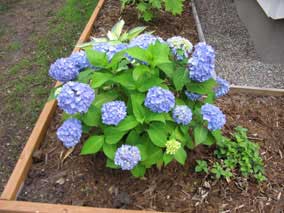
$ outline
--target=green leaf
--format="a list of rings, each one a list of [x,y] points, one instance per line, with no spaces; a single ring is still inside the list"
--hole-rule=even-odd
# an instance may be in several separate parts
[[[174,155],[170,155],[165,153],[164,152],[163,159],[165,166],[169,164],[174,158]]]
[[[169,114],[165,113],[155,113],[147,109],[145,109],[145,120],[148,124],[149,123],[153,121],[158,121],[164,123],[165,123],[167,115]]]
[[[140,152],[142,162],[143,161],[147,160],[148,157],[147,152],[147,147],[144,143],[142,144],[138,144],[137,146]]]
[[[150,70],[148,66],[142,65],[138,65],[140,66],[135,67],[133,71],[133,78],[136,82],[138,80],[143,76],[148,73],[150,73]]]
[[[127,116],[124,120],[122,120],[116,127],[112,127],[117,131],[124,132],[130,130],[134,128],[138,125],[138,123],[134,116],[132,115]]]
[[[162,123],[157,122],[153,122],[150,126],[147,132],[151,140],[156,146],[161,147],[165,147],[165,145],[167,141],[167,132],[165,130],[166,126]]]
[[[224,138],[222,135],[222,134],[221,130],[214,130],[216,131],[211,131],[211,133],[215,139],[217,143],[222,142]]]
[[[100,151],[104,143],[104,136],[91,136],[84,144],[81,150],[81,154],[83,155],[94,154]]]
[[[94,75],[94,70],[92,69],[87,69],[85,70],[80,72],[78,76],[77,77],[77,81],[83,83],[88,83],[92,78],[93,73]]]
[[[180,164],[184,165],[187,157],[187,154],[185,150],[183,150],[185,149],[181,147],[176,153],[174,156],[174,157]]]
[[[126,144],[132,145],[136,145],[139,141],[139,136],[138,132],[134,129],[130,131],[128,135],[126,140]]]
[[[119,166],[115,165],[114,161],[108,158],[106,163],[106,167],[114,169],[116,169],[121,168]]]
[[[103,146],[103,151],[104,153],[108,158],[113,160],[114,159],[117,148],[117,145],[115,144],[113,145],[105,143]]]
[[[108,59],[106,55],[106,53],[104,53],[94,50],[93,49],[88,47],[89,48],[85,48],[85,51],[88,59],[91,64],[96,67],[99,67],[103,68],[107,66],[108,64]]]
[[[147,63],[150,63],[151,61],[152,56],[151,55],[148,51],[138,47],[132,47],[134,48],[130,48],[126,50],[127,53],[134,58]]]
[[[188,77],[188,73],[187,69],[181,68],[183,69],[179,69],[174,73],[173,78],[173,82],[177,91],[180,91],[189,80]]]
[[[103,104],[114,100],[118,97],[119,97],[119,94],[116,92],[112,90],[112,91],[101,93],[97,95],[96,94],[95,100],[92,105],[93,105],[97,108],[100,109]]]
[[[204,82],[199,83],[197,82],[191,82],[187,84],[186,85],[188,91],[200,94],[207,94],[211,93],[214,89],[216,85],[216,81],[214,79],[210,79]]]
[[[148,156],[147,160],[141,162],[142,164],[146,166],[146,168],[150,168],[153,164],[156,164],[162,160],[163,160],[163,153],[162,149],[157,147],[153,145],[149,142],[147,143],[148,147],[147,149],[148,151]]]
[[[150,45],[149,48],[149,52],[150,50],[153,57],[152,63],[149,63],[153,65],[153,67],[158,66],[156,65],[171,63],[170,59],[169,61],[170,50],[169,46],[165,44],[161,43],[158,40],[154,45]]]
[[[136,177],[143,177],[145,174],[146,170],[145,166],[144,166],[140,164],[138,164],[138,165],[134,167],[135,168],[131,170],[132,175]]]
[[[50,92],[50,94],[47,101],[55,100],[57,96],[55,94],[56,90],[60,88],[61,86],[61,85],[57,87],[53,87]]]
[[[144,109],[143,104],[145,97],[145,95],[140,93],[136,93],[129,96],[131,97],[131,101],[133,112],[134,115],[139,123],[143,123],[145,119],[145,107]]]
[[[207,139],[208,131],[207,129],[202,126],[198,126],[194,128],[194,134],[195,144],[197,145],[202,143]]]
[[[111,32],[113,33],[119,38],[122,32],[122,30],[124,26],[125,23],[124,20],[119,20],[112,28]]]
[[[132,29],[129,31],[128,30],[128,34],[127,36],[128,40],[131,40],[136,37],[144,31],[147,27],[142,26],[140,27],[136,27]]]
[[[149,91],[147,90],[154,86],[159,86],[163,81],[163,80],[157,77],[152,77],[150,78],[146,78],[142,81],[138,83],[137,84],[138,89],[140,92],[144,92]]]
[[[122,86],[129,90],[134,90],[136,89],[136,85],[134,79],[133,81],[132,72],[128,71],[129,72],[124,72],[121,74],[116,76],[111,80],[114,82],[118,83]]]
[[[117,144],[127,132],[116,131],[118,130],[114,127],[108,127],[104,129],[104,131],[105,139],[106,143],[111,144]]]
[[[170,12],[174,15],[180,15],[182,13],[183,9],[183,1],[185,0],[165,0],[165,7],[166,11]]]
[[[89,112],[85,113],[82,117],[82,121],[87,125],[91,127],[99,126],[100,123],[101,125],[101,114],[100,109],[95,107],[91,105],[91,106],[88,111]]]
[[[110,73],[95,72],[93,75],[93,77],[91,85],[92,88],[96,88],[100,87],[107,82],[113,78],[113,75]]]
[[[195,172],[199,173],[200,172],[204,172],[208,174],[209,170],[208,172],[208,166],[206,161],[204,160],[196,160],[197,164],[195,168]]]
[[[175,71],[175,67],[173,63],[163,63],[165,64],[160,64],[159,63],[158,68],[163,71],[166,75],[167,77],[172,78],[173,75]]]

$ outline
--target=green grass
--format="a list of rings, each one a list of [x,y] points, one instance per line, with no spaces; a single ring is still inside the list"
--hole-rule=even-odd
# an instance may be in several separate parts
[[[49,32],[43,36],[34,35],[31,40],[36,43],[35,54],[22,59],[8,70],[9,78],[13,80],[4,85],[9,88],[9,94],[6,98],[4,108],[7,113],[14,113],[17,118],[19,118],[19,125],[23,125],[32,124],[36,119],[39,113],[47,99],[52,83],[52,81],[48,75],[49,66],[55,59],[68,56],[74,47],[79,36],[92,13],[92,12],[98,2],[95,0],[67,0],[64,6],[59,10],[54,18],[48,23]],[[9,49],[13,50],[17,50],[21,48],[20,43],[14,43],[9,46]]]
[[[21,49],[22,45],[21,42],[17,41],[13,41],[15,42],[10,43],[8,49],[12,51],[16,51],[20,49]]]

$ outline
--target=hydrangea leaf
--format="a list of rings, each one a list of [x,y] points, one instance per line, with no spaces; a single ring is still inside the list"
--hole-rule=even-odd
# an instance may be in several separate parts
[[[117,130],[116,131],[124,132],[130,130],[134,128],[138,125],[138,123],[134,116],[133,115],[129,115],[131,116],[128,116],[123,120],[115,127],[113,127]]]
[[[176,153],[174,156],[175,160],[177,160],[180,164],[184,165],[187,157],[187,154],[185,150],[183,150],[185,149],[181,147]]]
[[[172,63],[171,62],[169,59],[170,52],[170,48],[166,44],[162,43],[159,42],[161,41],[155,41],[157,42],[153,45],[150,45],[148,49],[150,51],[153,58],[152,60],[152,64],[154,67],[160,64]]]
[[[189,80],[188,79],[188,71],[186,69],[182,68],[181,69],[177,69],[173,76],[173,82],[177,91],[180,91]]]
[[[138,164],[138,165],[134,167],[135,168],[131,170],[132,175],[135,177],[143,177],[145,174],[146,170],[145,166],[144,166],[140,164]]]
[[[196,82],[192,82],[188,83],[186,85],[188,91],[200,94],[206,94],[211,93],[216,85],[216,81],[214,79],[210,79],[201,83]]]
[[[121,168],[119,166],[115,165],[114,161],[108,158],[106,163],[106,167],[113,169],[116,169]]]
[[[93,75],[92,83],[91,84],[92,88],[98,88],[100,87],[107,82],[113,78],[113,75],[110,73],[95,72]]]
[[[115,99],[120,96],[119,95],[118,93],[112,90],[112,91],[101,93],[96,96],[95,100],[92,105],[93,105],[98,108],[102,108],[100,107],[105,103],[115,100]]]
[[[114,127],[108,127],[104,129],[104,131],[105,139],[106,143],[111,144],[117,144],[127,132],[117,131],[118,130]]]
[[[83,155],[94,154],[100,151],[104,143],[104,136],[91,136],[84,144],[82,148],[81,153]]]
[[[151,61],[152,56],[149,52],[149,51],[143,49],[138,47],[132,47],[134,48],[130,48],[125,51],[132,57],[141,61],[148,63],[152,62]]]
[[[116,149],[117,151],[117,145],[115,144],[111,145],[111,144],[104,143],[103,147],[103,151],[106,156],[112,160],[114,160]]]
[[[164,153],[163,158],[163,159],[165,166],[169,164],[174,158],[174,155],[172,155]]]
[[[143,161],[147,160],[148,157],[147,152],[147,146],[146,148],[145,144],[138,144],[137,146],[140,152],[141,158],[142,162]]]
[[[143,106],[143,102],[145,98],[145,95],[140,93],[134,93],[136,94],[131,94],[130,99],[131,97],[131,101],[133,113],[136,119],[139,123],[143,123],[145,119],[145,108]]]
[[[150,68],[148,66],[142,65],[138,65],[140,66],[135,67],[133,71],[133,79],[136,81],[140,79],[142,77],[146,75],[144,74],[150,73]]]
[[[153,121],[158,121],[164,123],[165,123],[167,115],[169,114],[165,113],[155,113],[147,109],[145,109],[145,120],[148,124],[149,123]]]
[[[166,11],[170,12],[174,15],[180,15],[182,13],[183,9],[183,1],[185,0],[165,0],[165,7]]]
[[[135,144],[139,143],[139,136],[138,132],[134,129],[130,131],[128,135],[126,140],[126,144],[133,145],[137,145]]]
[[[108,59],[106,53],[104,53],[94,50],[90,48],[86,48],[85,51],[88,59],[91,64],[96,67],[106,67],[108,64]]]
[[[79,75],[77,77],[77,81],[81,83],[88,83],[92,78],[93,73],[94,75],[94,70],[92,69],[87,69],[79,73]]]
[[[129,72],[123,72],[122,74],[118,75],[111,80],[114,82],[119,83],[119,84],[127,89],[131,90],[135,90],[136,89],[136,85],[134,81],[132,76],[132,72],[128,71]]]
[[[194,128],[194,137],[195,143],[196,145],[201,144],[207,139],[208,132],[207,128],[205,128],[202,126],[198,126]]]
[[[150,127],[147,131],[148,134],[150,138],[153,143],[154,144],[159,147],[165,147],[166,141],[167,143],[167,132],[165,130],[166,126],[162,123],[157,122],[153,122],[150,126]]]
[[[99,126],[101,123],[101,114],[99,109],[93,106],[91,106],[88,111],[89,112],[85,113],[82,117],[82,121],[87,125],[91,127]]]
[[[154,86],[159,86],[162,82],[163,84],[163,80],[157,77],[153,77],[149,78],[146,78],[142,81],[138,83],[137,84],[138,90],[141,92],[145,92]]]
[[[172,78],[173,74],[175,70],[175,67],[173,63],[163,63],[161,64],[160,65],[159,63],[158,68],[163,71],[166,75],[167,77]]]
[[[148,150],[148,156],[147,160],[143,161],[142,162],[143,166],[144,164],[146,168],[150,168],[152,165],[156,164],[160,161],[163,160],[163,153],[162,149],[152,145],[153,146],[150,146],[148,145],[152,143],[150,141],[147,145],[149,146],[147,150]]]

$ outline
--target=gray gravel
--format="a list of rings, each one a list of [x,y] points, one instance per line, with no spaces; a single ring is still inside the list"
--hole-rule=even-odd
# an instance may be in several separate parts
[[[221,76],[230,81],[230,84],[239,85],[263,87],[278,88],[284,88],[284,64],[271,64],[263,63],[256,52],[247,30],[239,18],[235,4],[233,0],[195,0],[196,5],[199,17],[205,37],[207,43],[208,43],[214,47],[216,51],[216,72]]]

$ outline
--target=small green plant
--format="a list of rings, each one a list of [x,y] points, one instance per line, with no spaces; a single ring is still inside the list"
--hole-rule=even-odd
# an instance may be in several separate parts
[[[220,162],[215,162],[212,166],[210,173],[214,175],[218,179],[224,177],[227,181],[233,176],[233,172],[238,168],[242,176],[247,177],[251,176],[255,178],[259,182],[266,180],[264,173],[263,161],[259,153],[259,145],[248,140],[247,133],[247,129],[246,129],[239,126],[235,128],[235,132],[233,135],[233,141],[225,137],[218,141],[217,145],[217,149],[215,150],[215,154],[218,159],[220,159]],[[203,171],[207,173],[204,169],[208,170],[206,161],[197,161],[197,165],[195,169],[196,172],[201,172]]]
[[[202,172],[208,173],[209,172],[208,169],[208,165],[206,161],[204,160],[197,160],[197,162],[196,160],[197,164],[195,168],[195,172],[199,173]]]
[[[127,5],[135,5],[137,10],[138,10],[138,14],[139,18],[143,18],[147,22],[152,20],[154,17],[154,11],[157,10],[167,10],[165,11],[170,12],[174,15],[179,15],[182,13],[184,0],[120,0],[121,4],[121,9],[123,10],[126,6]]]

